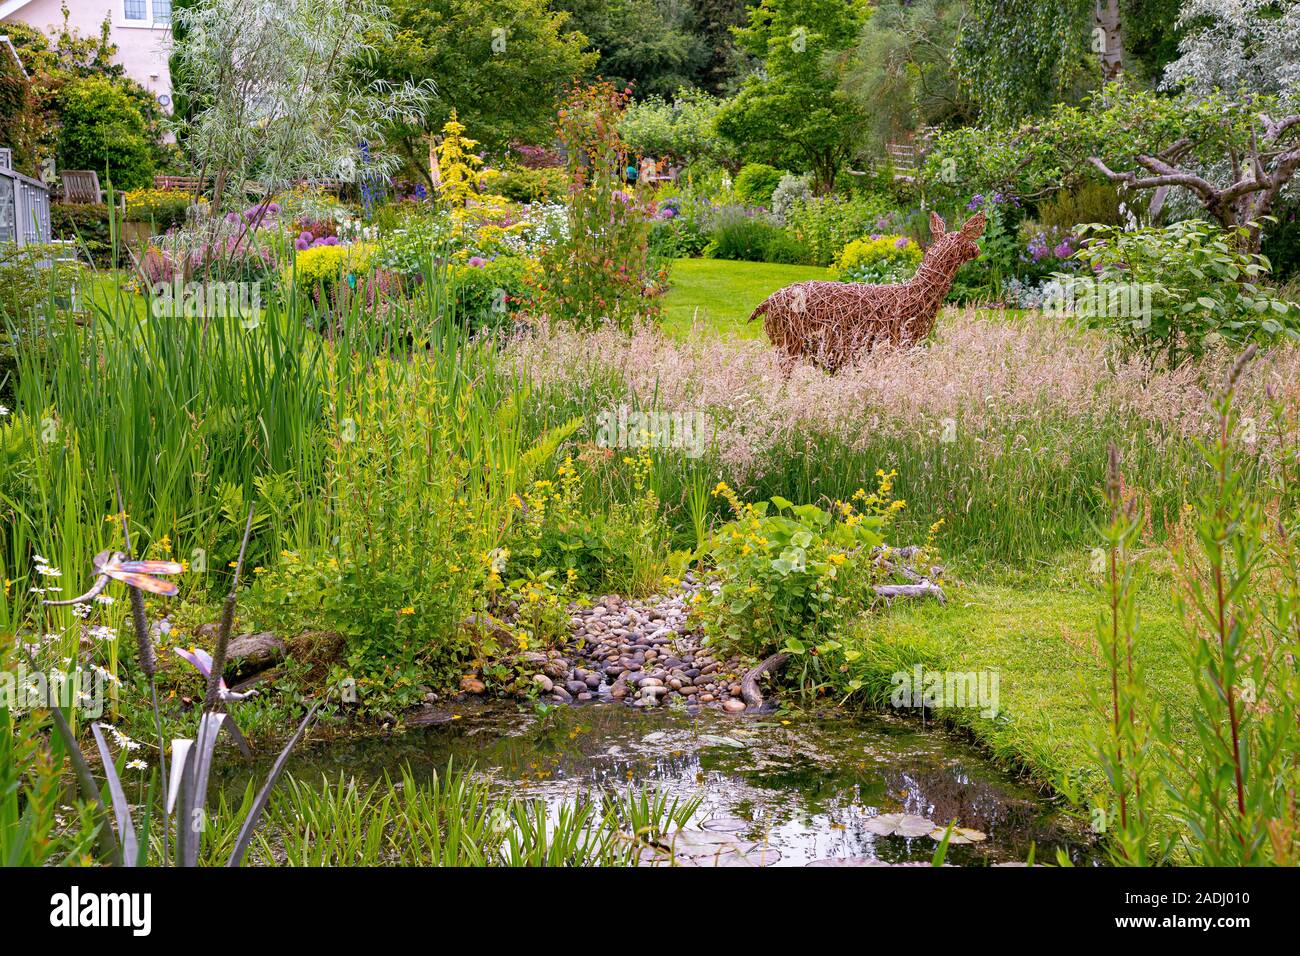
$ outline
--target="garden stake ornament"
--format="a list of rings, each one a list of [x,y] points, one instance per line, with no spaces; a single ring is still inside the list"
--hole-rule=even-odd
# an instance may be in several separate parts
[[[783,368],[788,372],[796,360],[805,358],[832,373],[878,346],[907,347],[924,339],[932,329],[939,310],[961,265],[978,257],[980,252],[974,240],[983,233],[987,217],[981,212],[967,220],[957,231],[947,232],[943,219],[931,212],[932,240],[914,277],[903,284],[881,285],[827,281],[807,281],[784,287],[765,299],[752,313],[750,321],[764,315],[764,329],[773,345],[784,353]]]

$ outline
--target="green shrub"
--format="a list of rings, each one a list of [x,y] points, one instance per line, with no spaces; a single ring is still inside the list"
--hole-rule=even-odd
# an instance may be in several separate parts
[[[810,254],[807,246],[794,237],[786,230],[778,228],[769,235],[766,247],[763,252],[763,261],[773,263],[796,264],[807,264],[810,260]]]
[[[782,648],[796,653],[827,638],[870,603],[879,574],[872,550],[884,543],[881,531],[894,509],[883,503],[891,480],[882,474],[880,491],[870,496],[860,492],[855,503],[840,503],[833,513],[809,504],[796,505],[779,496],[758,504],[743,503],[725,483],[719,483],[712,494],[727,499],[736,518],[713,533],[705,551],[705,560],[716,570],[719,586],[717,593],[701,592],[690,613],[702,622],[709,641],[759,658]]]
[[[45,245],[32,245],[20,247],[12,243],[0,243],[0,333],[6,320],[21,324],[30,321],[34,312],[43,314],[43,305],[52,299],[56,307],[68,307],[80,267],[75,263],[52,261],[54,256],[62,251]]]
[[[1038,218],[1043,226],[1067,230],[1081,223],[1097,223],[1117,226],[1121,221],[1119,192],[1110,183],[1088,183],[1071,190],[1063,190],[1038,204]]]
[[[154,154],[145,119],[134,99],[118,85],[100,75],[68,79],[59,94],[58,105],[61,123],[58,142],[58,158],[61,169],[94,170],[120,189],[142,188],[151,184],[154,171]]]
[[[1151,358],[1162,357],[1174,366],[1219,344],[1269,343],[1282,338],[1300,340],[1300,305],[1282,299],[1261,283],[1269,276],[1270,264],[1264,256],[1243,251],[1248,229],[1223,230],[1201,220],[1187,220],[1164,227],[1128,231],[1112,226],[1080,227],[1088,239],[1074,255],[1090,273],[1086,279],[1058,274],[1068,301],[1073,298],[1076,311],[1088,325],[1116,333],[1127,348]]]
[[[184,224],[193,196],[189,191],[147,188],[126,191],[124,197],[126,221],[150,224],[156,232],[162,232],[172,227]]]
[[[784,223],[786,215],[793,203],[797,201],[807,202],[813,198],[810,179],[808,175],[797,176],[793,174],[784,174],[771,197],[771,211],[774,218],[779,222]]]
[[[875,235],[848,243],[837,255],[834,266],[836,277],[842,281],[875,284],[887,284],[905,281],[913,276],[922,259],[922,252],[919,246],[908,237],[899,235]]]
[[[110,227],[110,208],[104,204],[54,203],[50,207],[52,237],[56,239],[76,241],[79,253],[88,254],[93,263],[99,268],[110,268],[114,267]]]
[[[491,191],[515,202],[530,203],[561,200],[567,193],[569,179],[567,171],[564,167],[520,168],[507,170],[491,182]]]
[[[705,255],[720,259],[762,262],[768,260],[768,251],[775,243],[783,241],[784,235],[782,228],[765,219],[733,210],[720,215],[711,235],[711,239],[705,250]]]
[[[456,304],[456,317],[474,330],[502,328],[507,326],[511,315],[519,310],[530,295],[527,283],[527,264],[523,258],[502,255],[494,259],[473,261],[469,264],[451,266],[448,275],[451,292]]]
[[[758,162],[744,165],[736,177],[733,188],[738,198],[749,204],[766,206],[770,205],[773,194],[786,172]]]
[[[860,237],[888,229],[896,215],[887,198],[877,194],[849,197],[828,196],[792,201],[785,213],[785,224],[792,236],[804,244],[809,249],[809,261],[813,264],[826,266],[831,264],[835,256],[847,243]]]

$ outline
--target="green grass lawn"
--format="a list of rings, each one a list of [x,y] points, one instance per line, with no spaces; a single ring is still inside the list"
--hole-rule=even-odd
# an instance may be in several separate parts
[[[1082,784],[1085,791],[1100,784],[1090,744],[1091,733],[1102,718],[1089,703],[1088,685],[1109,693],[1109,673],[1100,663],[1095,638],[1098,617],[1105,609],[1105,599],[1077,574],[1060,566],[1046,581],[986,574],[983,581],[950,590],[949,604],[900,602],[884,613],[868,617],[850,639],[850,645],[860,647],[868,664],[862,678],[872,699],[887,706],[891,674],[920,662],[926,669],[998,672],[998,715],[990,719],[971,709],[943,711],[942,718],[966,729],[998,758],[1025,771],[1043,785],[1057,785],[1063,778]],[[1179,645],[1185,641],[1172,601],[1168,577],[1154,577],[1143,587],[1136,657],[1145,671],[1147,690],[1168,709],[1176,724],[1185,725],[1193,694]]]
[[[762,338],[762,322],[747,323],[754,308],[771,293],[787,285],[811,279],[828,279],[828,271],[822,267],[703,259],[679,259],[674,262],[670,277],[671,286],[665,298],[663,326],[670,335],[681,338],[687,336],[696,322],[729,337]]]

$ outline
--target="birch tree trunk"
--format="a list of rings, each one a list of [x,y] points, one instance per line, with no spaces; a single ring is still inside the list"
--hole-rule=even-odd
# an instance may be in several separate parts
[[[1096,0],[1093,15],[1094,24],[1092,49],[1099,56],[1103,81],[1108,82],[1118,78],[1122,70],[1123,44],[1119,0]]]

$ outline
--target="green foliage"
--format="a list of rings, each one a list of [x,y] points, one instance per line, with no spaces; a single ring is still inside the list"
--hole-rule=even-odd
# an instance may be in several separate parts
[[[172,227],[184,225],[194,195],[185,191],[147,188],[127,191],[124,196],[126,221],[150,224],[156,232],[161,233]]]
[[[793,237],[808,248],[811,263],[818,265],[830,265],[837,253],[848,243],[861,237],[886,230],[891,227],[890,204],[880,195],[858,195],[852,197],[828,196],[792,202],[785,215],[786,228]]]
[[[964,128],[940,134],[927,155],[921,178],[926,191],[942,205],[962,204],[974,193],[1005,192],[1023,200],[1039,200],[1099,177],[1089,158],[1096,157],[1117,173],[1138,169],[1140,155],[1155,155],[1177,146],[1180,166],[1207,169],[1211,186],[1223,175],[1235,182],[1237,170],[1230,161],[1248,154],[1252,143],[1260,141],[1268,134],[1264,116],[1276,113],[1277,97],[1250,95],[1158,95],[1120,81],[1089,97],[1083,106],[1056,104],[1049,114],[1006,130]],[[1271,202],[1266,191],[1248,193],[1235,203],[1222,203],[1197,195],[1209,215],[1225,226],[1237,226],[1267,213],[1253,212],[1261,201]],[[1300,128],[1289,127],[1277,144],[1284,149],[1294,148]]]
[[[682,89],[670,100],[654,95],[629,105],[620,123],[620,133],[632,152],[639,155],[671,159],[688,165],[700,161],[727,162],[733,158],[732,146],[717,134],[716,120],[723,104],[721,100],[697,89]]]
[[[448,275],[451,296],[454,302],[457,320],[473,330],[507,328],[511,316],[526,305],[530,296],[526,261],[520,257],[502,255],[479,264],[457,265],[450,267]]]
[[[1280,298],[1263,283],[1271,270],[1267,258],[1243,250],[1248,227],[1226,232],[1200,220],[1186,220],[1161,229],[1151,228],[1127,231],[1117,227],[1083,227],[1090,239],[1074,255],[1096,278],[1059,277],[1075,295],[1087,324],[1116,333],[1125,347],[1153,359],[1160,357],[1174,366],[1219,344],[1238,345],[1300,339],[1300,306]],[[1140,309],[1133,294],[1126,309],[1106,300],[1111,288],[1140,290]],[[1097,302],[1084,297],[1095,288]]]
[[[1300,628],[1300,594],[1296,587],[1300,558],[1296,545],[1296,475],[1291,461],[1269,475],[1265,487],[1252,491],[1253,456],[1242,452],[1240,437],[1257,424],[1243,420],[1233,401],[1236,384],[1250,355],[1238,362],[1221,394],[1214,399],[1215,437],[1202,451],[1214,484],[1185,515],[1180,543],[1174,549],[1177,606],[1185,635],[1180,662],[1193,695],[1186,732],[1153,692],[1135,656],[1145,639],[1136,612],[1135,583],[1145,564],[1138,551],[1141,517],[1123,492],[1117,457],[1112,450],[1108,497],[1113,517],[1103,530],[1110,611],[1099,623],[1098,640],[1111,677],[1106,726],[1097,739],[1096,752],[1107,786],[1093,812],[1094,829],[1105,834],[1114,863],[1146,866],[1165,861],[1205,866],[1295,865],[1300,856],[1300,821],[1294,792],[1300,778],[1295,667],[1277,663],[1294,660]],[[1267,431],[1290,452],[1294,449],[1295,404],[1281,399],[1273,401]]]
[[[1076,225],[1086,223],[1097,223],[1107,225],[1118,225],[1121,221],[1120,198],[1114,184],[1097,182],[1086,182],[1071,190],[1063,190],[1037,204],[1037,217],[1043,226],[1068,230]]]
[[[713,52],[698,29],[696,6],[691,3],[663,3],[652,0],[556,0],[555,9],[571,13],[570,25],[588,40],[592,48],[599,53],[599,74],[619,88],[628,87],[638,95],[672,97],[682,89],[699,85]]]
[[[113,265],[112,227],[110,222],[112,211],[106,204],[52,203],[50,207],[52,238],[75,241],[79,253],[88,256],[97,267],[110,269]]]
[[[763,163],[748,163],[742,167],[735,179],[733,188],[738,198],[745,202],[753,205],[766,206],[770,204],[773,194],[786,172]]]
[[[809,252],[806,246],[781,226],[763,217],[732,208],[720,211],[716,218],[709,242],[703,251],[704,255],[714,258],[762,262],[799,263],[808,261]]]
[[[118,84],[104,77],[93,76],[67,80],[59,95],[60,127],[58,147],[59,168],[94,170],[103,181],[106,170],[108,179],[119,189],[142,188],[151,184],[154,171],[154,155],[145,119],[135,99]]]
[[[884,542],[881,532],[892,510],[883,497],[888,494],[888,479],[883,477],[879,492],[869,496],[860,491],[853,503],[839,503],[831,513],[813,505],[796,505],[776,495],[768,502],[744,503],[722,482],[712,492],[728,500],[735,519],[714,531],[702,556],[717,573],[720,588],[716,593],[702,592],[691,613],[700,620],[710,641],[760,658],[780,649],[798,654],[823,642],[870,603],[877,578],[874,550]]]
[[[492,189],[506,198],[519,203],[527,203],[560,201],[567,194],[568,178],[566,171],[561,167],[545,167],[533,169],[520,167],[510,169],[493,180]]]
[[[0,147],[12,149],[14,168],[30,176],[36,176],[41,145],[45,132],[45,119],[39,98],[31,81],[6,47],[0,51]]]
[[[865,4],[835,0],[765,0],[749,9],[749,24],[734,31],[740,48],[763,61],[764,72],[751,74],[718,117],[718,132],[733,142],[746,159],[812,172],[817,191],[829,191],[839,170],[852,153],[867,118],[859,105],[840,89],[833,54],[850,47],[869,11]]]
[[[905,281],[913,276],[922,258],[922,249],[908,237],[896,235],[878,235],[849,242],[837,255],[834,267],[836,276],[840,281],[873,284],[891,284]]]
[[[957,71],[952,68],[952,53],[966,7],[962,0],[881,0],[863,27],[843,72],[842,85],[869,115],[873,154],[879,155],[885,143],[901,139],[925,127],[948,127],[972,123],[977,116]]]
[[[567,804],[553,815],[543,801],[503,795],[476,774],[450,767],[426,780],[416,778],[408,766],[402,766],[399,777],[366,784],[348,776],[309,782],[290,777],[272,796],[264,826],[252,849],[253,862],[264,865],[323,866],[600,866],[633,865],[642,846],[688,824],[699,805],[699,800],[682,801],[652,792],[598,794],[596,799]]]
[[[436,99],[419,125],[401,124],[392,129],[410,166],[427,175],[425,134],[440,129],[455,107],[462,122],[495,154],[514,142],[545,143],[552,137],[551,118],[564,85],[589,73],[597,55],[583,51],[584,40],[564,13],[552,10],[546,0],[393,0],[386,5],[397,32],[381,44],[369,67],[379,78],[393,82],[430,80],[436,85]]]
[[[563,573],[563,585],[588,594],[645,594],[660,583],[670,542],[669,530],[661,512],[661,503],[652,486],[654,461],[647,453],[591,467],[580,473],[571,456],[557,466],[554,478],[539,478],[522,490],[517,505],[519,511],[509,541],[507,568],[523,572],[514,585],[517,590],[543,580],[552,572]]]
[[[570,178],[567,237],[550,245],[543,254],[538,289],[540,310],[553,321],[569,322],[580,328],[594,328],[607,321],[627,330],[640,318],[658,314],[650,296],[654,291],[649,256],[649,214],[637,197],[621,188],[621,177],[627,164],[627,152],[617,130],[628,97],[602,82],[572,90],[559,113],[560,135],[568,150]]]
[[[1095,55],[1090,55],[1088,43],[1091,37],[1093,2],[1087,0],[974,0],[969,4],[956,47],[954,69],[966,84],[982,115],[994,123],[1007,123],[1043,110],[1099,73]]]
[[[82,269],[78,264],[53,260],[53,256],[63,251],[52,247],[40,245],[17,246],[11,243],[0,243],[0,328],[8,320],[21,328],[33,323],[37,315],[44,315],[42,304],[52,300],[57,308],[69,308],[73,288],[79,278],[83,278]]]

